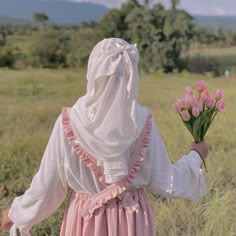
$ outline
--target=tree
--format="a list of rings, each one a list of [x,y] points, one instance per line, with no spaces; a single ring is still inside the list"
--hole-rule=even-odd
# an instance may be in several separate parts
[[[49,19],[48,15],[42,12],[37,12],[33,14],[33,18],[36,22],[41,24],[45,24]]]
[[[91,51],[94,46],[99,40],[97,40],[95,36],[94,38],[95,32],[94,33],[95,30],[91,27],[80,27],[79,31],[72,34],[70,34],[71,38],[69,46],[69,52],[67,55],[67,65],[73,67],[79,67],[84,66],[87,62]]]
[[[37,31],[33,33],[30,48],[31,63],[36,66],[49,67],[66,66],[66,58],[69,51],[69,48],[70,36],[66,31],[62,30],[57,30],[50,27],[46,28],[44,28]]]
[[[128,29],[126,32],[126,38],[130,39],[130,42],[137,43],[140,55],[140,65],[145,70],[152,70],[163,69],[167,72],[171,72],[175,69],[181,69],[183,63],[182,62],[181,55],[189,46],[193,30],[192,17],[182,10],[167,10],[160,4],[156,4],[151,9],[144,7],[134,8],[131,13],[125,18],[128,25]]]
[[[130,4],[133,5],[131,4],[135,5],[139,5],[138,1],[136,0],[128,0],[128,3],[125,5]],[[124,6],[125,4],[122,5]]]
[[[137,43],[140,55],[140,66],[146,71],[162,69],[167,72],[170,72],[176,69],[180,70],[183,64],[181,58],[182,54],[189,46],[193,33],[193,28],[192,17],[184,11],[176,9],[176,5],[179,1],[173,0],[173,6],[170,10],[166,10],[162,4],[155,4],[151,9],[145,5],[141,5],[135,0],[129,0],[128,2],[123,4],[120,10],[116,9],[111,11],[102,19],[98,25],[98,29],[104,37],[120,37],[131,43]],[[145,4],[149,4],[149,1],[145,1]]]
[[[173,10],[176,10],[176,6],[180,3],[180,0],[171,0],[171,6]]]
[[[116,9],[112,9],[111,11],[102,18],[97,27],[97,32],[98,38],[115,37],[119,38],[123,38],[124,34],[124,33],[127,29],[127,27],[124,21],[124,16],[120,10]],[[108,21],[109,23],[109,28],[108,25]]]
[[[136,0],[128,0],[128,2],[123,4],[122,3],[121,9],[113,9],[106,14],[100,21],[97,27],[98,37],[99,38],[113,37],[122,38],[128,41],[131,39],[127,38],[127,34],[126,33],[128,30],[128,26],[126,21],[126,17],[134,10],[138,7],[142,7],[141,6]],[[109,25],[108,27],[108,23],[109,21]]]
[[[153,23],[153,17],[148,8],[140,7],[135,9],[126,17],[126,21],[128,25],[128,29],[126,33],[126,38],[128,38],[131,43],[136,43],[138,46],[139,51],[140,55],[140,64],[143,69],[147,71],[148,70],[152,69],[153,65],[152,61],[153,57],[152,50],[152,46],[156,40],[157,42],[158,40],[158,30]]]
[[[187,50],[189,48],[191,40],[193,37],[193,27],[192,18],[189,14],[182,10],[177,10],[171,9],[166,12],[166,14],[165,21],[163,31],[165,38],[166,58],[166,62],[165,60],[164,65],[165,71],[172,71],[175,69],[181,69],[182,60],[181,59],[181,54]]]
[[[144,4],[146,8],[147,7],[149,6],[149,2],[151,1],[147,0],[144,0]]]

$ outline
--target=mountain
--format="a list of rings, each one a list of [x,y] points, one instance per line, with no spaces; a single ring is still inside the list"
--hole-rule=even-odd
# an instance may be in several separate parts
[[[20,25],[30,23],[31,21],[23,19],[18,18],[8,17],[0,16],[0,25],[6,25],[10,24],[15,25]]]
[[[81,2],[81,3],[65,1],[55,0],[45,1],[47,0],[0,0],[0,16],[4,17],[0,19],[0,25],[1,23],[1,19],[11,18],[15,18],[22,19],[26,21],[32,20],[33,13],[38,12],[42,12],[46,13],[49,17],[51,22],[58,24],[77,24],[82,22],[91,21],[97,21],[110,10],[106,7],[99,4]]]
[[[202,26],[219,27],[228,29],[236,31],[236,16],[205,16],[195,15],[194,17],[194,21],[195,21],[197,25]]]
[[[0,24],[23,24],[32,21],[32,17],[33,13],[38,12],[42,12],[46,13],[49,17],[51,22],[53,23],[65,25],[70,24],[78,24],[82,22],[92,21],[96,21],[106,14],[110,9],[102,5],[93,3],[86,2],[76,2],[61,0],[0,0]],[[230,29],[236,31],[236,16],[206,16],[194,15],[194,20],[197,25],[203,26],[207,26],[220,27]]]

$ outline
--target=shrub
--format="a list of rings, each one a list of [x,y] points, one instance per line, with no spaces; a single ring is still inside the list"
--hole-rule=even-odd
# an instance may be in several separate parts
[[[16,54],[12,48],[10,47],[0,47],[0,67],[7,67],[12,68],[14,65],[16,58]]]
[[[33,33],[32,37],[32,41],[30,47],[30,62],[33,66],[50,67],[66,66],[66,56],[68,52],[68,46],[69,40],[70,38],[68,34],[62,30],[58,30],[47,27],[43,27],[45,28],[42,28],[38,31]]]
[[[78,67],[83,66],[87,63],[90,53],[92,49],[95,45],[98,40],[96,38],[94,29],[87,27],[83,27],[77,32],[73,33],[71,39],[69,49],[69,53],[67,56],[67,65],[71,67]]]

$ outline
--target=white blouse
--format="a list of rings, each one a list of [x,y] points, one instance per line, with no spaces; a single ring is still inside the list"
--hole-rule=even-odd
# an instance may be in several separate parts
[[[76,192],[95,193],[101,190],[102,186],[91,171],[82,163],[67,139],[64,132],[62,122],[62,116],[60,115],[55,124],[49,141],[47,146],[39,169],[32,181],[30,188],[21,196],[15,198],[9,212],[9,216],[14,223],[10,232],[10,236],[17,236],[16,229],[19,229],[22,236],[30,236],[30,230],[32,226],[40,222],[56,211],[64,200],[69,188],[73,189]],[[151,135],[147,154],[139,172],[132,185],[132,189],[145,187],[154,194],[174,198],[186,198],[197,201],[207,193],[204,176],[200,169],[201,161],[199,154],[195,151],[190,151],[188,155],[185,155],[174,164],[171,164],[168,153],[154,121],[153,122]],[[141,130],[144,126],[148,112],[146,108],[139,107],[138,111],[139,115],[138,123]],[[133,146],[127,152],[126,158],[130,158],[132,152]]]

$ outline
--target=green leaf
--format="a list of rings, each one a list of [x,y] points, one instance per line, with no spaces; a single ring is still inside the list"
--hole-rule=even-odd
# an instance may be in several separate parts
[[[201,126],[201,116],[200,116],[194,121],[193,126],[193,132],[192,134],[196,143],[200,142],[201,140],[200,141],[199,129]]]
[[[188,122],[184,122],[185,127],[186,127],[191,134],[192,134],[193,130],[192,132],[192,127],[190,123]]]
[[[212,115],[212,111],[210,110],[206,110],[205,114],[204,112],[203,121],[203,126],[202,135],[202,139],[204,139],[205,134],[206,136],[207,131],[209,128],[211,123]]]

